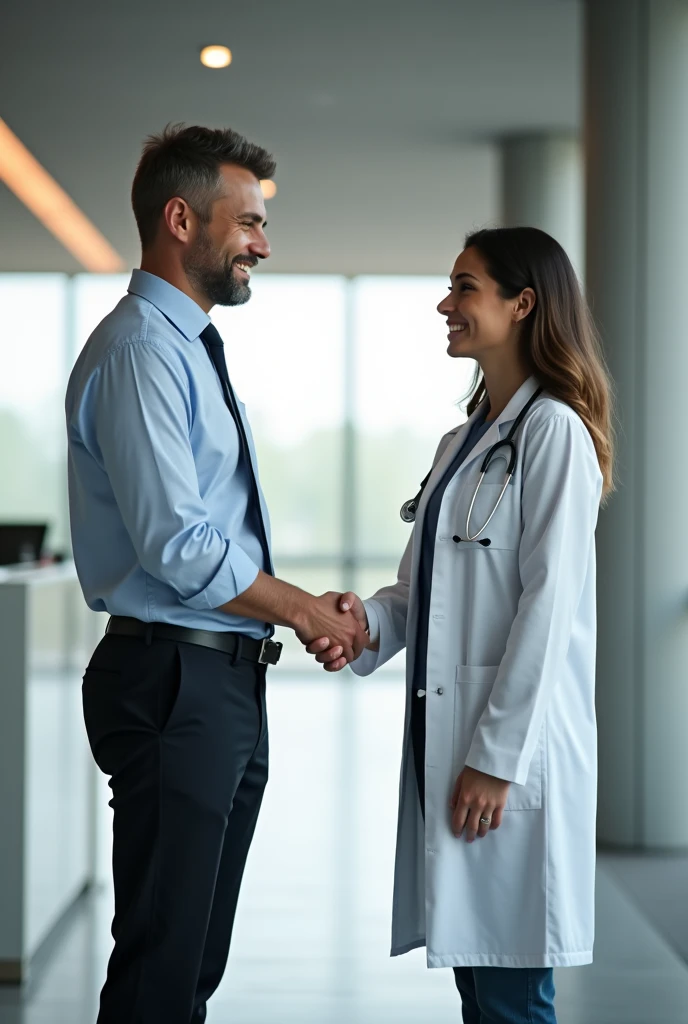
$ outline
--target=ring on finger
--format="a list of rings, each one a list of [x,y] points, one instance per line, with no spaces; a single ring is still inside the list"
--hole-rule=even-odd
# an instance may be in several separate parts
[[[480,824],[485,825],[490,825],[491,823],[491,817],[482,817],[478,820],[480,820]]]

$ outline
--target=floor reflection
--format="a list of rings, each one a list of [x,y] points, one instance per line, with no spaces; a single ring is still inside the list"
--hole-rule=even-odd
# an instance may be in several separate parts
[[[459,1022],[460,1010],[449,971],[426,971],[422,951],[391,960],[388,956],[392,866],[403,702],[402,683],[396,678],[362,682],[345,677],[298,681],[274,673],[270,687],[271,777],[245,878],[228,972],[210,1007],[209,1024],[414,1024]],[[632,905],[603,865],[598,882],[598,939],[595,966],[558,972],[559,1024],[688,1024],[688,970]],[[93,1024],[110,946],[111,894],[105,883],[80,904],[54,955],[23,991],[0,987],[0,1024]],[[107,790],[103,785],[100,873],[107,878],[108,854]]]

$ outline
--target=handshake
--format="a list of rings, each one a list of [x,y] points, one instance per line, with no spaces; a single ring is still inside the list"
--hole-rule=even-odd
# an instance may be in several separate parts
[[[295,628],[297,637],[305,646],[309,654],[315,655],[316,661],[323,665],[326,671],[335,672],[359,657],[364,648],[376,648],[378,644],[372,644],[369,637],[367,616],[361,599],[352,592],[344,593],[329,592],[318,597],[312,597],[304,610],[303,618]]]
[[[284,581],[260,571],[254,583],[235,599],[222,606],[220,610],[291,628],[310,654],[329,672],[338,671],[359,657],[364,648],[377,649],[377,642],[371,643],[366,612],[362,600],[351,592],[343,593],[329,592],[317,597]]]

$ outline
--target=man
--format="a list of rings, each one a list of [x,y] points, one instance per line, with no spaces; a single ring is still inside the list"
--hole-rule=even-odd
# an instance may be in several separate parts
[[[142,242],[141,269],[133,273],[128,293],[91,335],[70,376],[66,402],[71,520],[74,557],[88,606],[111,614],[107,631],[84,676],[84,714],[92,751],[100,769],[111,777],[114,830],[115,944],[101,998],[99,1024],[188,1024],[206,1019],[206,1002],[220,982],[225,967],[240,884],[267,777],[268,747],[265,708],[265,665],[277,661],[279,645],[270,640],[274,623],[293,628],[304,645],[324,635],[352,661],[367,639],[352,615],[339,611],[335,594],[316,598],[272,576],[268,518],[259,484],[251,433],[228,377],[221,338],[207,315],[214,304],[235,305],[248,301],[250,269],[270,255],[260,180],[275,173],[272,156],[233,131],[173,125],[147,142],[133,182],[132,203]]]

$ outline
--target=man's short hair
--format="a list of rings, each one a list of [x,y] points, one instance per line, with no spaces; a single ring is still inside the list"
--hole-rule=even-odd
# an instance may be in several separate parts
[[[260,180],[271,178],[275,170],[275,161],[267,151],[231,129],[210,129],[205,127],[171,123],[160,133],[150,135],[147,139],[134,178],[131,197],[133,209],[143,248],[149,246],[155,239],[163,209],[170,199],[180,197],[186,201],[203,223],[210,222],[213,202],[221,195],[220,169],[222,165],[233,164],[249,170]]]

